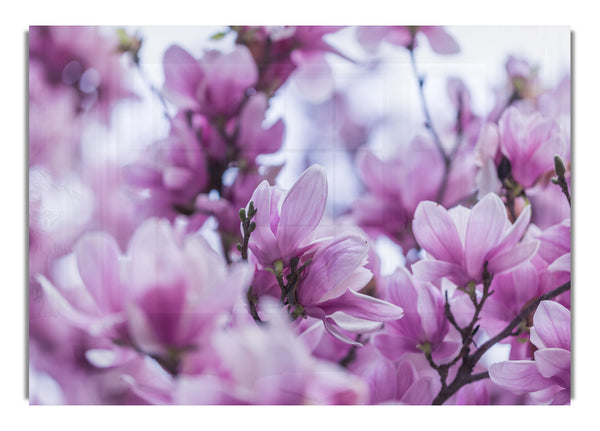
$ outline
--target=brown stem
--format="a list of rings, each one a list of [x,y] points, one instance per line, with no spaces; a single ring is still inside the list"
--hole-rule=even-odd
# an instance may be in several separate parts
[[[466,354],[462,357],[462,362],[453,381],[448,386],[443,378],[442,382],[442,388],[431,404],[436,405],[440,405],[445,402],[460,389],[467,384],[490,377],[488,372],[484,372],[472,374],[474,368],[477,363],[486,352],[493,346],[505,338],[514,334],[513,330],[525,319],[533,312],[542,301],[552,299],[569,290],[571,286],[570,281],[539,297],[523,308],[517,316],[499,333],[481,345],[472,355]]]

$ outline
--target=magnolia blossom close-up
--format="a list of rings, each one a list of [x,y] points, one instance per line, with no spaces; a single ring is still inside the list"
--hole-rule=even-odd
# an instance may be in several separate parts
[[[195,27],[30,26],[28,36],[28,214],[27,333],[28,397],[30,405],[384,405],[563,405],[572,403],[571,283],[572,178],[570,31],[568,27],[343,26],[231,26]],[[279,425],[309,424],[296,409]]]

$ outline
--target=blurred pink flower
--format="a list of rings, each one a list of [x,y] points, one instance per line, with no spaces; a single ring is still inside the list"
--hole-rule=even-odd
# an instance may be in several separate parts
[[[507,157],[511,164],[511,172],[514,179],[522,186],[526,188],[533,186],[541,175],[554,171],[554,155],[564,156],[566,147],[564,139],[559,127],[554,121],[545,118],[538,114],[524,114],[512,107],[506,110],[499,121],[500,147],[503,154]]]
[[[171,128],[168,137],[152,146],[146,157],[134,163],[124,167],[125,180],[140,193],[140,207],[147,216],[155,216],[166,217],[173,220],[177,214],[187,211],[193,211],[194,201],[198,193],[205,192],[208,185],[209,177],[206,154],[198,143],[192,131],[188,126],[183,114],[175,117],[171,123]]]
[[[258,75],[257,67],[249,51],[246,47],[238,45],[232,52],[225,54],[215,51],[209,51],[199,60],[194,59],[186,50],[174,44],[164,54],[163,62],[165,77],[164,92],[167,98],[181,110],[190,110],[201,113],[212,119],[222,116],[229,118],[237,114],[247,94],[247,90],[257,83]]]
[[[352,209],[352,218],[373,237],[383,233],[401,245],[406,251],[415,245],[411,227],[414,212],[421,201],[436,199],[443,180],[444,163],[438,151],[431,140],[422,136],[417,136],[406,147],[402,147],[393,157],[387,160],[382,160],[368,150],[358,152],[356,161],[359,174],[367,189],[367,193],[356,200]],[[442,204],[453,204],[472,192],[474,185],[475,166],[470,155],[460,152],[455,159],[447,180],[446,192],[442,198]]]
[[[122,256],[115,240],[107,234],[100,232],[86,234],[75,246],[75,253],[79,274],[83,283],[83,292],[88,294],[74,301],[68,301],[58,289],[47,279],[39,277],[45,292],[66,320],[96,336],[119,341],[149,354],[163,355],[170,349],[193,349],[205,332],[210,330],[218,317],[232,308],[242,289],[248,288],[251,278],[251,270],[242,262],[229,268],[223,258],[215,253],[200,236],[190,236],[184,239],[182,234],[175,231],[166,220],[149,219],[138,228],[131,239],[126,256]]]
[[[31,26],[29,30],[29,55],[30,63],[39,62],[43,67],[47,84],[56,88],[63,88],[75,96],[77,101],[73,108],[76,113],[93,112],[103,123],[108,123],[114,104],[121,99],[137,97],[127,85],[126,69],[120,59],[119,44],[116,31],[112,34],[99,27],[87,26]]]
[[[375,50],[382,41],[386,41],[392,44],[406,47],[408,48],[417,46],[417,42],[416,35],[423,34],[427,39],[433,51],[439,54],[445,55],[458,53],[460,50],[459,46],[452,36],[442,26],[359,26],[357,29],[357,39],[365,49],[371,51]]]

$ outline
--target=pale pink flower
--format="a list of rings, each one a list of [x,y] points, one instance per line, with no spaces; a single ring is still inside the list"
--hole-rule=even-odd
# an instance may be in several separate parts
[[[402,307],[405,311],[404,317],[399,320],[391,321],[386,323],[384,332],[375,335],[373,343],[388,359],[397,360],[409,352],[417,353],[422,352],[424,348],[430,351],[434,360],[438,363],[442,362],[457,353],[460,348],[460,343],[456,340],[445,339],[450,329],[444,311],[444,303],[441,291],[429,283],[421,282],[410,274],[406,268],[400,267],[392,275],[383,279],[384,298],[392,303]]]
[[[177,45],[173,45],[165,52],[163,60],[165,76],[164,92],[168,99],[174,103],[181,110],[192,110],[203,114],[210,118],[221,116],[228,118],[237,114],[242,102],[246,96],[246,91],[256,83],[258,78],[258,70],[249,50],[243,46],[237,45],[232,52],[225,54],[215,51],[209,51],[199,60],[194,59],[189,53]]]
[[[535,392],[550,388],[553,388],[552,404],[569,404],[570,400],[571,376],[571,334],[570,330],[571,320],[570,311],[555,301],[542,301],[533,317],[533,326],[530,330],[531,342],[539,349],[534,352],[534,360],[507,361],[491,364],[489,371],[491,380],[498,385],[517,393],[524,393]]]
[[[275,261],[281,260],[287,265],[290,258],[299,257],[310,247],[311,235],[318,225],[324,213],[327,196],[327,181],[324,168],[314,164],[302,174],[287,193],[277,186],[270,186],[266,180],[260,183],[250,199],[257,211],[256,215],[253,220],[256,224],[256,229],[250,237],[249,248],[261,266],[266,267],[272,267]]]
[[[412,268],[416,276],[425,281],[431,281],[446,277],[459,286],[463,286],[472,281],[478,283],[482,281],[484,265],[487,261],[487,270],[493,274],[504,272],[530,259],[537,251],[539,244],[538,240],[532,240],[519,242],[528,226],[531,214],[531,208],[527,206],[513,225],[509,222],[504,205],[496,194],[488,194],[470,210],[460,206],[448,211],[436,203],[427,201],[420,203],[415,213],[413,229],[417,241],[430,257],[415,263]]]
[[[507,157],[511,164],[511,175],[521,186],[528,188],[534,185],[540,176],[554,170],[554,155],[564,156],[566,145],[563,135],[557,123],[538,114],[524,114],[512,107],[505,111],[499,121],[500,143],[500,148],[503,154]]]
[[[352,344],[361,345],[347,336],[341,329],[355,333],[373,332],[373,322],[382,322],[400,319],[404,313],[401,307],[371,296],[357,292],[372,279],[372,273],[363,266],[366,260],[369,244],[361,237],[349,235],[337,238],[317,249],[311,258],[311,262],[297,287],[297,300],[306,314],[322,320],[328,332],[340,340]]]
[[[416,47],[418,42],[415,35],[423,34],[427,39],[433,51],[439,54],[445,55],[458,53],[460,50],[459,46],[452,36],[442,27],[438,26],[361,26],[357,28],[357,40],[368,50],[375,50],[382,41],[386,41],[392,44],[407,47]]]
[[[128,87],[125,77],[126,69],[120,59],[119,45],[116,33],[111,34],[98,27],[88,26],[31,26],[29,30],[29,62],[38,62],[43,65],[46,83],[55,88],[62,88],[70,92],[75,96],[76,102],[73,106],[73,111],[77,113],[88,112],[92,113],[104,123],[108,123],[115,103],[121,99],[138,97]]]
[[[407,146],[400,148],[394,156],[386,160],[381,159],[368,150],[358,152],[356,161],[359,174],[367,189],[367,193],[357,199],[353,206],[352,215],[355,221],[372,236],[385,234],[408,250],[415,245],[410,226],[416,209],[421,201],[436,199],[443,180],[444,163],[438,151],[430,139],[419,135],[412,140]],[[442,204],[452,204],[472,192],[474,185],[474,165],[469,154],[460,151],[455,159],[447,180],[446,192],[442,198]]]
[[[71,302],[47,279],[39,277],[45,292],[54,303],[67,321],[87,331],[93,336],[117,340],[149,354],[163,355],[168,349],[194,349],[200,338],[211,329],[221,315],[228,313],[236,302],[242,290],[249,285],[251,278],[250,267],[240,262],[229,269],[223,257],[214,252],[200,236],[184,237],[182,232],[176,232],[166,220],[149,219],[138,228],[131,239],[126,256],[122,256],[117,243],[111,236],[100,232],[86,234],[75,246],[75,256],[85,295]]]
[[[198,142],[193,132],[188,126],[183,113],[173,119],[168,137],[151,146],[149,154],[141,160],[124,167],[125,180],[141,194],[139,207],[146,216],[156,216],[168,218],[172,220],[180,213],[193,210],[195,197],[207,189],[209,177],[208,162],[206,153]]]

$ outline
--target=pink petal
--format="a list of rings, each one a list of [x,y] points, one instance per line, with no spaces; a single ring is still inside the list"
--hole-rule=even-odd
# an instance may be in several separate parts
[[[534,361],[506,361],[492,364],[489,369],[490,378],[492,382],[504,388],[517,393],[533,392],[548,388],[554,384],[552,380],[544,378],[539,372]]]
[[[324,102],[330,97],[334,89],[333,72],[322,51],[308,51],[294,50],[291,55],[292,59],[298,66],[292,77],[293,81],[304,98],[315,104]]]
[[[433,51],[443,55],[460,53],[460,47],[456,41],[443,27],[437,26],[433,26],[429,27],[422,27],[421,31],[425,34]]]
[[[397,373],[395,367],[389,360],[383,359],[379,360],[362,376],[369,384],[371,396],[370,399],[370,404],[378,404],[395,398],[397,391]]]
[[[322,309],[326,315],[330,315],[337,311],[341,311],[352,316],[359,318],[377,322],[381,322],[400,319],[404,314],[402,308],[382,300],[366,295],[361,294],[350,289],[348,289],[344,294],[338,297],[318,304],[318,307]]]
[[[439,380],[433,377],[422,377],[413,383],[401,399],[402,402],[409,405],[431,405],[431,404],[439,390],[440,385]]]
[[[559,348],[570,351],[571,337],[571,333],[570,329],[571,321],[570,311],[556,301],[542,301],[535,312],[533,320],[533,326],[531,336],[531,340],[539,349],[550,348]]]
[[[120,279],[119,247],[115,239],[105,233],[91,233],[84,236],[74,247],[79,273],[87,289],[93,297],[101,312],[106,313],[123,310],[124,301],[123,288]]]
[[[385,178],[386,170],[384,169],[385,163],[381,160],[369,150],[362,150],[357,152],[356,163],[359,175],[366,186],[369,190],[375,193],[380,193],[386,189],[386,183]]]
[[[255,190],[250,200],[257,212],[252,221],[257,225],[250,237],[249,245],[251,249],[257,256],[263,265],[271,264],[275,260],[281,257],[280,253],[274,233],[271,227],[272,189],[267,181],[263,180]],[[248,211],[248,205],[245,210]]]
[[[391,275],[383,278],[380,285],[384,293],[384,298],[389,301],[397,305],[408,304],[415,304],[417,301],[417,290],[413,284],[413,280],[408,270],[404,267],[398,267],[395,272]]]
[[[249,154],[254,157],[260,154],[270,154],[278,151],[281,147],[283,141],[285,130],[285,124],[283,120],[279,120],[268,129],[261,132],[257,137]]]
[[[493,274],[500,273],[508,270],[518,265],[527,261],[533,257],[539,248],[539,241],[535,240],[524,242],[511,249],[497,255],[489,260],[488,271]]]
[[[433,286],[429,285],[422,285],[418,292],[417,309],[420,317],[422,329],[427,340],[432,341],[439,337],[440,333],[446,328],[446,319],[443,312],[443,308],[441,300],[441,294],[439,290],[437,292]]]
[[[363,344],[362,344],[347,336],[336,323],[333,319],[329,318],[325,318],[323,321],[326,330],[337,339],[345,343],[357,346],[362,348]]]
[[[405,337],[393,335],[385,333],[378,333],[372,339],[372,341],[375,346],[381,353],[384,356],[390,360],[395,361],[400,359],[405,354],[411,352],[417,352],[418,350],[414,341]]]
[[[469,282],[471,278],[466,273],[461,266],[451,263],[432,260],[422,260],[413,264],[411,268],[415,276],[421,280],[427,282],[432,282],[440,279],[446,277],[458,285],[463,285]]]
[[[163,172],[163,183],[167,189],[175,190],[183,188],[193,177],[193,173],[189,169],[172,166],[168,166]]]
[[[552,272],[564,272],[571,273],[571,253],[567,253],[560,257],[555,260],[552,264],[548,266],[548,270]]]
[[[356,36],[358,41],[366,50],[371,51],[375,51],[378,47],[381,42],[389,31],[389,27],[383,26],[359,26],[356,30]]]
[[[554,399],[551,403],[550,405],[566,405],[570,404],[570,390],[564,389],[557,393]]]
[[[368,252],[368,245],[362,237],[352,236],[340,237],[319,249],[308,267],[308,272],[298,287],[298,299],[301,304],[306,307],[328,299],[333,295],[339,296],[337,287],[347,278],[364,262]]]
[[[483,265],[490,250],[497,246],[504,233],[507,222],[508,223],[505,209],[503,203],[497,195],[493,194],[488,194],[472,208],[467,225],[465,240],[465,260],[467,272],[476,280],[479,278],[483,270]]]
[[[498,246],[487,256],[489,260],[498,254],[506,251],[514,247],[522,238],[529,224],[531,216],[531,206],[527,205],[515,222],[505,233],[503,238]]]
[[[390,43],[400,46],[406,47],[413,41],[413,37],[410,30],[405,26],[395,26],[391,27],[388,27],[389,29],[386,36],[386,40]]]
[[[452,219],[446,210],[435,202],[425,201],[419,204],[415,212],[413,223],[413,230],[417,241],[421,247],[438,260],[461,265],[462,261],[463,247],[456,227]]]
[[[432,350],[432,357],[435,362],[439,364],[440,363],[450,362],[450,360],[456,357],[460,351],[462,347],[462,343],[458,342],[452,342],[448,341],[434,346]]]
[[[210,114],[221,114],[230,115],[238,109],[240,101],[244,98],[247,89],[255,84],[258,78],[258,69],[248,48],[242,45],[236,45],[235,49],[230,53],[218,56],[209,67],[206,78],[207,85],[205,95],[206,109],[210,109]]]
[[[479,136],[474,150],[475,154],[475,161],[479,167],[483,167],[490,160],[494,159],[498,150],[499,144],[499,135],[498,126],[494,123],[486,122],[483,126]]]
[[[42,288],[48,304],[50,308],[58,314],[62,318],[74,325],[82,329],[87,330],[96,320],[95,318],[84,313],[76,309],[67,301],[59,290],[46,278],[42,275],[37,275],[36,279],[40,284]]]
[[[416,372],[410,360],[402,361],[397,367],[397,392],[396,397],[401,397],[405,393],[415,380],[415,376]]]
[[[516,132],[520,130],[525,130],[526,127],[524,123],[523,115],[513,105],[504,112],[498,122],[498,124],[500,135],[500,147],[502,152],[509,160],[513,161],[517,159],[520,149],[520,144],[518,141],[518,135],[515,136]]]
[[[534,351],[534,357],[537,368],[541,375],[547,378],[554,377],[556,376],[555,380],[558,380],[563,387],[570,387],[571,354],[570,351],[558,348],[550,348]]]
[[[198,106],[197,89],[200,83],[204,79],[204,74],[198,62],[186,51],[179,46],[173,45],[167,49],[164,55],[163,61],[165,77],[165,87],[164,91],[167,98],[181,109],[194,109]]]
[[[324,213],[327,197],[327,181],[325,169],[318,165],[311,165],[300,177],[288,192],[282,204],[278,232],[278,243],[286,258],[289,253],[293,253],[300,244],[318,225]]]

